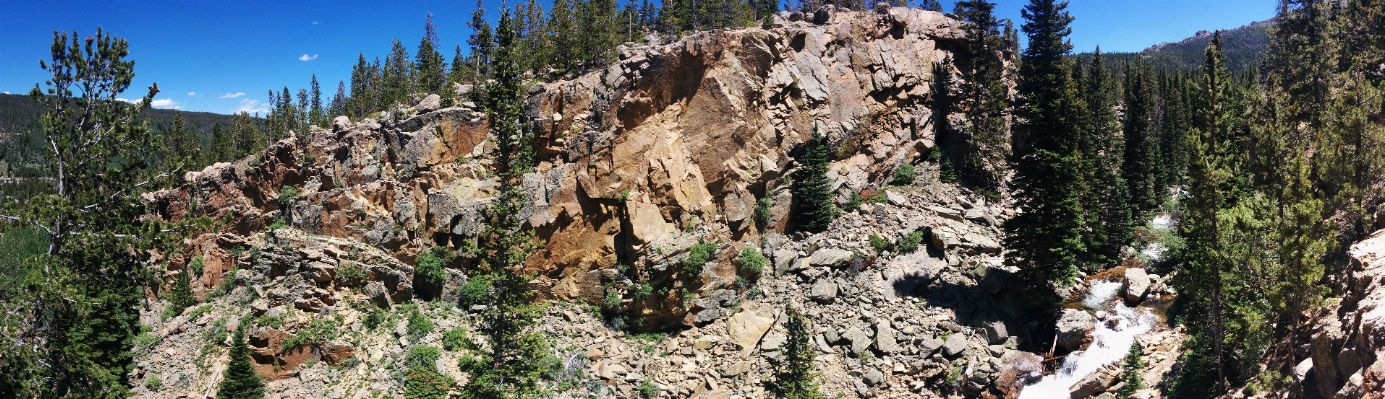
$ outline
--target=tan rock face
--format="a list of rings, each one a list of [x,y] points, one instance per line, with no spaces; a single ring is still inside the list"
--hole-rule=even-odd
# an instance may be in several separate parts
[[[792,22],[771,30],[749,29],[697,33],[676,43],[630,49],[616,65],[572,80],[535,85],[527,102],[541,162],[525,183],[533,203],[521,213],[546,246],[527,263],[544,298],[600,300],[603,294],[601,271],[622,263],[630,266],[630,274],[655,284],[657,298],[628,306],[654,325],[688,319],[689,306],[678,306],[684,291],[701,297],[730,285],[737,275],[734,249],[761,236],[751,221],[757,198],[773,197],[770,230],[789,229],[787,185],[781,177],[794,168],[793,158],[815,129],[828,138],[836,161],[831,175],[842,193],[883,185],[898,164],[914,161],[936,144],[930,93],[934,65],[960,45],[960,22],[936,13],[896,7],[888,12],[837,13],[824,23]],[[223,232],[245,237],[280,218],[307,232],[365,242],[409,264],[420,251],[434,245],[458,246],[481,230],[480,216],[496,185],[488,174],[488,123],[483,112],[461,107],[434,110],[429,106],[409,107],[402,117],[349,121],[338,118],[330,131],[318,129],[276,143],[259,155],[187,174],[187,186],[154,195],[160,214],[173,220],[191,215],[231,218]],[[712,266],[697,274],[676,265],[697,239],[722,243]],[[283,208],[278,194],[283,186],[296,186],[299,194]],[[235,260],[219,257],[216,270],[228,270]]]

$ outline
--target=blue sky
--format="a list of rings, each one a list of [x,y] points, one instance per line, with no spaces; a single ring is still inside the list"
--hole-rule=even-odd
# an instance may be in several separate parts
[[[335,92],[338,81],[349,80],[350,70],[360,52],[371,58],[386,55],[395,37],[413,51],[422,37],[425,14],[432,12],[449,62],[455,45],[463,44],[470,31],[465,24],[475,6],[474,1],[208,1],[48,1],[0,0],[0,92],[25,93],[46,78],[37,61],[46,59],[54,30],[92,34],[98,26],[131,42],[131,58],[137,61],[134,89],[124,96],[137,99],[151,82],[157,82],[162,91],[156,98],[159,107],[223,113],[264,110],[268,90],[307,88],[311,75],[316,74],[326,98]],[[1072,0],[1068,10],[1076,17],[1071,38],[1077,52],[1089,51],[1098,44],[1107,52],[1136,51],[1160,42],[1181,40],[1200,30],[1229,29],[1274,16],[1275,0]],[[997,15],[1020,23],[1020,10],[1027,0],[997,0]],[[500,0],[483,0],[490,11],[500,7]],[[943,0],[945,9],[950,10],[953,0]]]

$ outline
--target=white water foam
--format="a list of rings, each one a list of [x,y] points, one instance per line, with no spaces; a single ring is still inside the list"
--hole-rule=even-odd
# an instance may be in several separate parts
[[[1073,352],[1063,359],[1058,369],[1054,374],[1043,377],[1040,381],[1023,389],[1019,399],[1043,399],[1070,398],[1070,387],[1086,376],[1106,365],[1118,362],[1123,359],[1138,335],[1150,331],[1155,322],[1155,317],[1147,310],[1127,307],[1121,300],[1109,308],[1105,305],[1121,290],[1122,282],[1093,282],[1088,295],[1083,301],[1084,306],[1094,309],[1108,309],[1109,318],[1119,319],[1119,323],[1112,327],[1108,327],[1105,321],[1098,321],[1093,336],[1093,342],[1087,349]]]

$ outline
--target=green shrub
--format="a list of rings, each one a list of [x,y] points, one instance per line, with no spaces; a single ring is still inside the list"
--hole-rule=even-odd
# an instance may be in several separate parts
[[[144,386],[150,391],[158,391],[161,387],[161,380],[158,374],[151,374],[151,375],[145,379]]]
[[[653,293],[653,288],[648,282],[642,281],[632,286],[630,290],[631,299],[635,302],[642,302]]]
[[[431,369],[436,369],[436,362],[441,356],[441,352],[438,347],[427,345],[415,345],[410,347],[405,357],[404,364],[406,368],[414,368],[421,367]]]
[[[450,351],[456,351],[464,349],[467,343],[467,331],[462,328],[455,328],[445,332],[442,338],[443,349]]]
[[[757,199],[753,217],[756,224],[758,226],[762,229],[768,226],[771,216],[772,200],[768,197],[764,197]]]
[[[700,273],[704,265],[711,260],[717,247],[716,242],[706,242],[700,239],[699,242],[690,248],[687,256],[682,259],[681,264],[685,273],[691,274],[694,273]]]
[[[758,249],[753,246],[747,245],[743,249],[739,259],[743,269],[750,272],[755,275],[761,274],[769,264],[768,260]]]
[[[861,194],[852,192],[849,196],[848,201],[843,207],[843,210],[848,211],[852,211],[860,208],[864,201],[864,200]]]
[[[661,393],[659,389],[652,384],[648,379],[646,379],[641,381],[641,382],[637,389],[639,394],[641,398],[646,399],[651,399],[659,397],[660,393]]]
[[[208,295],[210,297],[214,297],[228,294],[235,289],[236,284],[237,286],[236,275],[237,269],[232,269],[224,275],[222,280],[218,284]]]
[[[617,289],[609,288],[606,291],[605,297],[603,299],[603,305],[605,308],[612,309],[619,307],[622,301],[622,297]]]
[[[204,272],[204,262],[202,257],[198,256],[192,258],[187,265],[187,270],[193,271],[193,275],[200,278]]]
[[[873,234],[870,238],[870,245],[878,252],[882,252],[888,250],[891,244],[883,238],[878,235]]]
[[[416,278],[434,285],[441,286],[446,282],[447,278],[446,265],[456,256],[451,251],[444,247],[436,246],[420,254],[417,259],[415,271]]]
[[[411,340],[417,340],[429,333],[433,331],[435,327],[433,322],[416,309],[409,313],[407,320],[408,324],[407,329],[407,333]]]
[[[407,399],[442,399],[447,397],[448,392],[455,383],[450,377],[440,374],[432,368],[415,367],[409,370],[405,379],[405,386],[404,397]]]
[[[888,200],[884,190],[879,190],[872,193],[865,201],[871,204],[885,204]]]
[[[680,292],[680,296],[681,302],[683,308],[688,308],[698,297],[696,293],[688,290],[686,288],[682,288]]]
[[[489,303],[493,287],[493,278],[488,275],[479,275],[470,279],[458,288],[459,305],[463,308],[468,308],[474,305],[483,305]]]
[[[292,227],[284,219],[280,218],[274,221],[268,228],[269,231],[277,230]]]
[[[916,178],[916,170],[913,164],[906,163],[899,166],[899,167],[895,172],[891,184],[904,186],[905,185],[912,185]]]
[[[363,323],[368,330],[374,330],[385,323],[389,318],[388,314],[384,309],[374,308],[364,317]]]
[[[293,186],[283,186],[280,191],[278,201],[282,208],[287,208],[298,195],[297,187]]]
[[[282,343],[282,348],[287,349],[306,344],[321,343],[329,340],[338,336],[338,331],[343,320],[339,315],[336,317],[319,317],[312,319],[307,327],[299,330],[294,336],[284,340]]]
[[[907,234],[899,240],[898,249],[900,253],[909,253],[916,252],[923,240],[923,233],[918,231],[914,231]]]
[[[365,270],[361,267],[353,263],[347,263],[347,264],[339,268],[337,278],[342,285],[351,287],[363,285],[366,281],[367,277]]]
[[[648,333],[634,334],[630,337],[637,341],[637,345],[641,351],[647,354],[653,354],[658,349],[658,345],[664,341],[668,336],[666,333],[654,332]]]
[[[147,325],[141,324],[140,327],[141,332],[132,339],[132,345],[137,348],[147,347],[155,342],[157,339],[152,333],[152,329]]]

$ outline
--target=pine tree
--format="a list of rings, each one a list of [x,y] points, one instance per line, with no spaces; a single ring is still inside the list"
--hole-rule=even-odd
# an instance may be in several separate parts
[[[1020,213],[1005,223],[1007,246],[1013,251],[1007,260],[1020,269],[1023,280],[1036,287],[1049,283],[1064,285],[1072,283],[1076,275],[1079,256],[1086,252],[1081,231],[1085,224],[1080,203],[1082,187],[1079,150],[1080,120],[1071,116],[1080,114],[1082,105],[1077,96],[1067,55],[1071,49],[1065,38],[1070,32],[1071,16],[1065,11],[1066,3],[1057,3],[1053,0],[1032,0],[1021,12],[1026,21],[1022,28],[1029,37],[1029,45],[1022,57],[1017,90],[1022,101],[1015,112],[1020,122],[1015,125],[1020,138],[1015,146],[1013,195]]]
[[[819,391],[814,364],[815,352],[812,341],[812,333],[805,317],[790,304],[786,304],[785,309],[784,325],[788,332],[788,340],[784,343],[782,358],[769,358],[774,370],[774,380],[765,382],[766,390],[774,394],[776,398],[795,399],[820,399],[826,397]]]
[[[444,90],[447,81],[446,68],[442,54],[436,50],[438,45],[437,28],[432,21],[432,13],[428,13],[425,25],[425,34],[418,47],[416,58],[418,89],[424,93],[436,94],[449,99],[448,91]]]
[[[310,85],[310,90],[308,94],[309,101],[306,109],[308,113],[308,120],[310,124],[321,126],[326,126],[328,117],[323,109],[321,88],[315,75],[313,73]]]
[[[407,103],[409,96],[416,90],[416,77],[414,73],[415,69],[407,50],[397,38],[393,41],[391,53],[386,59],[384,68],[382,72],[383,94],[381,103],[385,108]]]
[[[967,39],[966,53],[968,62],[963,71],[962,93],[967,103],[965,108],[968,121],[969,146],[963,157],[962,174],[967,181],[985,190],[998,191],[1009,155],[1008,126],[1005,113],[1009,106],[1008,87],[1003,78],[1005,68],[1002,50],[1006,47],[999,31],[999,23],[993,14],[995,4],[985,0],[965,0],[956,3],[956,13],[961,16],[965,24],[963,29]]]
[[[815,125],[813,135],[805,144],[804,152],[798,159],[798,167],[793,173],[794,184],[791,188],[794,200],[793,217],[799,228],[805,231],[814,232],[824,231],[830,224],[836,213],[831,190],[831,181],[828,176],[829,163],[826,139],[817,130]]]
[[[477,0],[476,9],[467,25],[473,32],[467,41],[470,49],[471,83],[478,84],[490,77],[491,57],[495,50],[495,39],[493,35],[491,26],[485,18],[485,10],[481,0]]]
[[[196,304],[196,298],[193,293],[191,283],[191,271],[184,268],[176,276],[171,288],[171,294],[169,300],[169,306],[178,313],[187,308]]]
[[[133,367],[132,342],[140,327],[138,310],[150,277],[151,253],[171,243],[180,243],[183,237],[170,233],[193,227],[188,223],[168,224],[147,216],[148,203],[139,196],[145,191],[173,187],[183,171],[158,169],[145,158],[128,155],[145,153],[156,136],[139,119],[160,89],[152,83],[145,95],[133,102],[116,101],[134,79],[134,61],[128,59],[129,43],[98,28],[94,35],[54,32],[50,59],[39,64],[49,76],[42,89],[36,84],[29,97],[44,109],[37,134],[47,143],[34,161],[49,185],[23,201],[0,204],[0,220],[41,231],[46,253],[26,260],[27,273],[18,281],[17,296],[0,297],[8,316],[0,324],[6,338],[0,341],[0,387],[15,397],[85,397],[110,398],[127,396],[128,376]]]
[[[1193,130],[1189,136],[1189,193],[1180,232],[1187,246],[1183,255],[1183,270],[1174,277],[1173,284],[1189,303],[1189,309],[1206,309],[1206,313],[1194,313],[1188,317],[1189,331],[1197,338],[1193,343],[1210,350],[1210,365],[1205,368],[1193,367],[1200,370],[1214,369],[1218,372],[1214,382],[1220,386],[1226,381],[1223,357],[1222,271],[1225,267],[1218,213],[1226,204],[1227,181],[1234,172],[1228,168],[1219,145],[1226,140],[1233,122],[1230,107],[1227,100],[1231,90],[1225,56],[1221,49],[1222,44],[1219,31],[1207,48],[1202,80],[1198,87],[1200,97]]]
[[[201,149],[196,135],[186,121],[181,112],[175,114],[174,120],[165,134],[165,147],[167,151],[164,158],[165,166],[173,168],[184,166],[190,166],[189,164],[198,160],[198,154]]]
[[[348,101],[346,94],[345,81],[339,81],[339,84],[330,104],[326,115],[324,115],[324,120],[330,119],[337,116],[346,115],[347,110],[346,109]]]
[[[1148,76],[1150,72],[1144,67],[1137,64],[1133,66],[1127,66],[1125,73],[1130,83],[1126,86],[1125,107],[1123,124],[1124,140],[1124,160],[1121,170],[1130,192],[1133,217],[1138,220],[1144,220],[1148,213],[1157,209],[1161,202],[1158,165],[1158,142],[1153,129],[1152,109],[1153,95]]]
[[[524,231],[519,212],[529,201],[523,186],[523,176],[536,165],[532,144],[533,135],[525,118],[520,71],[516,51],[519,44],[512,18],[507,10],[502,15],[496,34],[496,52],[491,65],[495,80],[486,90],[485,108],[491,122],[492,134],[496,141],[495,174],[499,179],[498,194],[483,214],[486,226],[479,241],[482,269],[491,285],[485,299],[487,307],[481,314],[476,331],[488,342],[485,348],[471,346],[477,357],[464,359],[460,367],[471,375],[461,395],[465,398],[525,398],[537,396],[540,391],[539,381],[544,370],[541,360],[548,350],[547,338],[536,327],[543,310],[542,305],[531,302],[534,294],[527,288],[531,276],[520,273],[525,260],[542,245],[531,231]]]
[[[1145,365],[1142,357],[1143,353],[1138,343],[1131,345],[1129,350],[1123,361],[1120,380],[1123,384],[1121,389],[1116,394],[1116,398],[1121,399],[1127,399],[1133,397],[1136,392],[1145,388],[1141,375],[1142,370]]]
[[[1122,145],[1116,112],[1117,85],[1107,68],[1104,56],[1098,47],[1094,53],[1083,79],[1087,107],[1088,125],[1083,141],[1084,178],[1092,182],[1087,187],[1083,202],[1085,217],[1089,225],[1086,242],[1089,252],[1086,260],[1094,267],[1104,267],[1120,261],[1121,248],[1133,238],[1133,227],[1129,193],[1125,179],[1120,175],[1121,161],[1117,154]]]
[[[348,107],[348,115],[354,118],[361,118],[373,112],[377,111],[374,107],[373,93],[370,80],[370,65],[365,58],[363,53],[360,53],[357,64],[353,68],[351,76],[351,95]]]
[[[231,139],[230,153],[226,154],[226,159],[229,160],[237,159],[256,152],[263,148],[264,138],[254,120],[248,113],[243,112],[232,117],[231,126],[228,133]]]
[[[256,399],[265,397],[264,385],[259,376],[255,374],[251,361],[251,352],[245,336],[245,328],[243,324],[240,328],[236,329],[232,337],[232,342],[228,357],[229,361],[224,373],[224,377],[218,388],[216,399]]]
[[[942,12],[942,3],[938,0],[920,0],[918,7],[919,8],[927,11]]]

